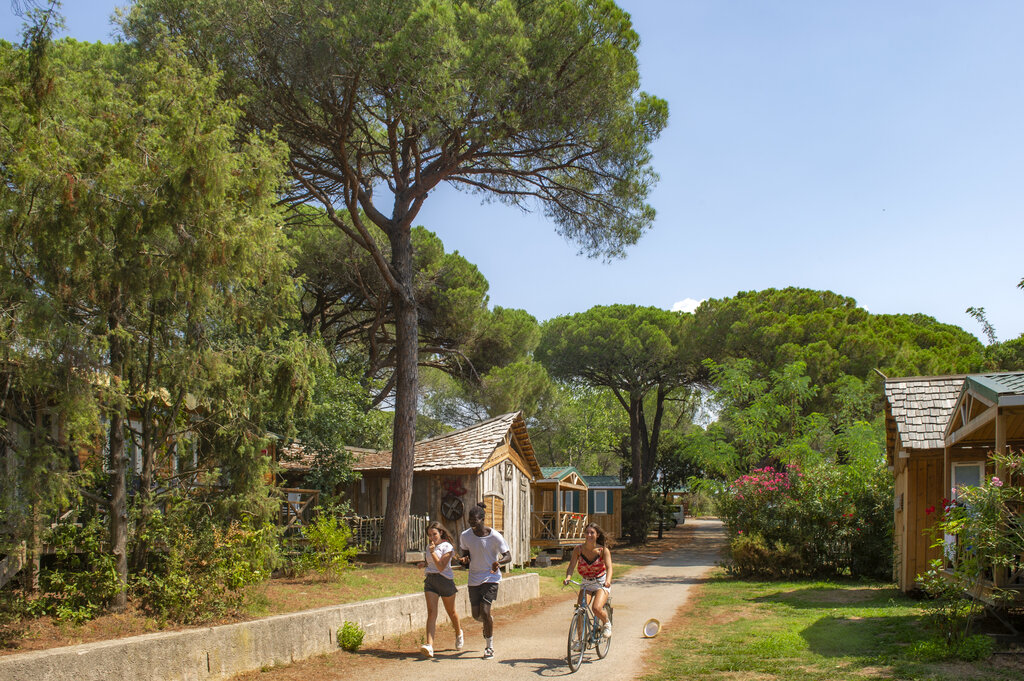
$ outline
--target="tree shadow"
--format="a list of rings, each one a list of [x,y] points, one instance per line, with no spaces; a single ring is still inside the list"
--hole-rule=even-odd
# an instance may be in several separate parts
[[[913,615],[876,617],[822,617],[800,632],[811,651],[824,657],[859,657],[877,655],[881,649],[890,646],[911,643],[907,636],[907,632],[917,627],[920,621],[918,617]]]
[[[810,585],[788,591],[774,593],[754,598],[753,602],[780,603],[796,609],[811,609],[830,608],[834,610],[869,608],[905,608],[909,600],[894,587],[874,588],[876,587],[844,588],[824,584],[822,585]]]

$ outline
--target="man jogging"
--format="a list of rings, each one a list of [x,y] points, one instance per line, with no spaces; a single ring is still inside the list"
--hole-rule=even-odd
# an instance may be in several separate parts
[[[468,518],[471,527],[460,534],[460,547],[463,553],[460,562],[464,565],[468,565],[469,574],[468,583],[468,593],[474,619],[483,623],[483,633],[485,640],[484,659],[494,658],[493,635],[493,619],[491,613],[491,606],[497,596],[499,583],[501,579],[501,567],[511,561],[510,549],[505,539],[498,531],[486,526],[484,521],[486,506],[482,503],[478,503],[469,511]]]

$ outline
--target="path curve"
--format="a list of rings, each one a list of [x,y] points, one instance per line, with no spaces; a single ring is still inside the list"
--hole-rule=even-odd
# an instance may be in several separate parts
[[[482,660],[483,641],[479,624],[466,617],[463,626],[467,636],[465,650],[456,652],[452,647],[452,633],[443,612],[438,621],[438,648],[433,659],[425,659],[410,653],[375,655],[373,651],[360,652],[358,669],[348,669],[346,676],[364,681],[391,681],[395,679],[416,679],[420,681],[446,681],[500,677],[502,681],[527,680],[569,676],[574,679],[634,679],[642,673],[647,654],[656,641],[642,636],[642,626],[649,618],[657,618],[664,626],[689,598],[691,587],[700,582],[721,558],[724,536],[722,522],[710,519],[688,519],[682,529],[683,542],[680,547],[664,553],[647,566],[636,568],[614,582],[612,600],[615,610],[614,633],[610,655],[599,661],[593,651],[588,651],[583,666],[572,675],[565,661],[567,629],[572,607],[571,600],[532,610],[528,616],[515,620],[502,617],[499,609],[495,610],[495,659]],[[338,678],[329,672],[305,677],[320,679]],[[277,677],[274,670],[258,676],[271,681]]]

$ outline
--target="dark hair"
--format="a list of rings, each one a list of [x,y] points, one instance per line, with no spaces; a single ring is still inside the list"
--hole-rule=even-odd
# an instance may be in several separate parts
[[[438,521],[435,521],[430,523],[427,527],[427,532],[428,534],[430,529],[437,529],[442,539],[447,542],[451,543],[452,541],[450,536],[445,527]]]
[[[482,502],[477,502],[476,505],[471,508],[468,513],[469,518],[471,522],[475,518],[484,518],[486,514],[486,505]]]
[[[598,545],[608,547],[609,543],[601,526],[595,522],[591,522],[583,527],[583,533],[585,534],[587,529],[592,528],[596,530],[598,536],[596,541]]]

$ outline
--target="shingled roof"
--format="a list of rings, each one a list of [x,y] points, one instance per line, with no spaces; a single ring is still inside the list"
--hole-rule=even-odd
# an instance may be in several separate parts
[[[886,398],[887,444],[890,454],[898,448],[918,450],[927,449],[942,449],[944,445],[944,431],[964,383],[965,375],[897,378],[886,379],[884,389]],[[897,433],[900,443],[890,441]]]

